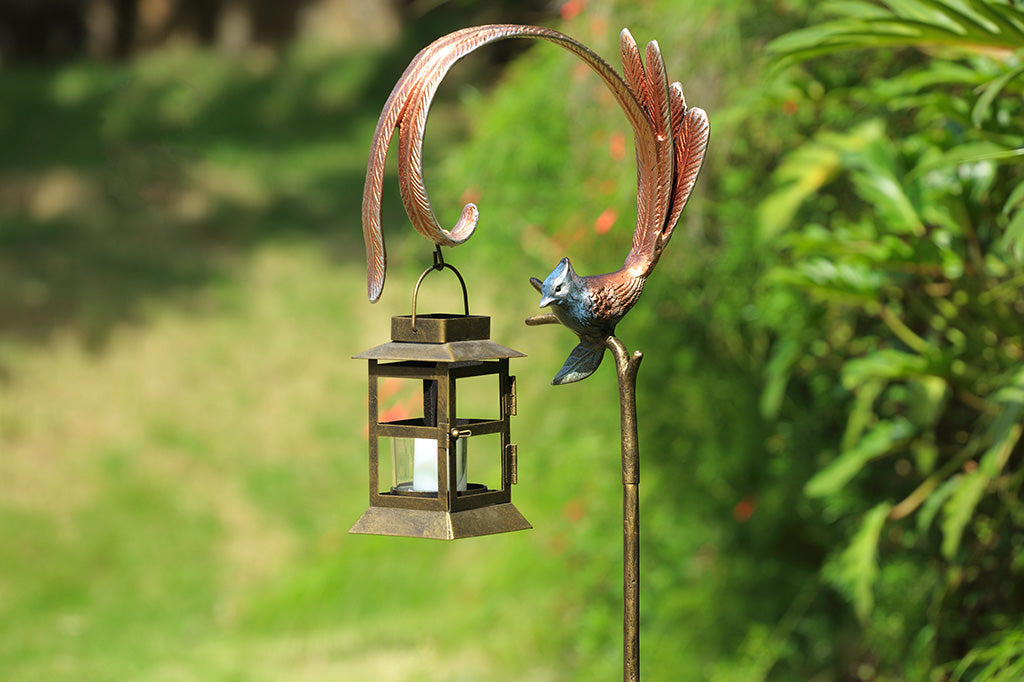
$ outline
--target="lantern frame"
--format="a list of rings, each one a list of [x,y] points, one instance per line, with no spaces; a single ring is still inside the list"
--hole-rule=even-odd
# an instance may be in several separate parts
[[[489,340],[490,317],[474,315],[438,314],[416,316],[414,303],[414,315],[392,317],[391,341],[353,356],[368,361],[369,508],[349,531],[357,533],[452,539],[532,528],[511,502],[511,486],[517,483],[517,447],[511,442],[510,417],[516,413],[515,378],[509,371],[509,359],[525,355]],[[437,492],[381,490],[381,438],[428,438],[437,441]],[[473,483],[471,473],[466,491],[457,490],[456,440],[497,433],[500,438],[500,486],[496,489]],[[384,378],[410,379],[423,381],[424,417],[381,421],[379,383]],[[497,418],[469,418],[457,414],[457,382],[462,378],[496,376],[498,387]]]

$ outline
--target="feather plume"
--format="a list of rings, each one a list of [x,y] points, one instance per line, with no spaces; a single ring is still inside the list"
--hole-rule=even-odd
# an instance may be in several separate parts
[[[470,237],[478,224],[479,214],[475,205],[467,204],[452,230],[446,230],[439,225],[424,185],[422,167],[422,144],[427,112],[440,81],[457,61],[484,44],[514,37],[538,38],[552,42],[577,55],[600,76],[624,111],[634,131],[638,162],[654,168],[657,158],[657,141],[647,114],[634,93],[610,65],[583,44],[563,34],[543,27],[511,25],[487,25],[460,30],[441,38],[425,48],[415,57],[396,84],[380,116],[371,145],[362,208],[363,230],[367,253],[368,298],[375,303],[382,293],[386,271],[386,256],[380,214],[385,161],[395,127],[399,129],[399,185],[404,206],[415,229],[437,245],[450,246],[460,244]]]
[[[362,224],[367,253],[367,293],[374,303],[382,293],[386,271],[386,252],[381,225],[381,204],[385,161],[396,127],[398,131],[399,185],[402,202],[415,230],[439,246],[455,246],[468,240],[479,223],[479,211],[473,203],[467,204],[452,229],[444,229],[437,220],[423,180],[422,143],[429,108],[440,82],[453,65],[473,50],[491,42],[518,37],[541,39],[560,45],[583,60],[603,80],[626,115],[633,130],[637,164],[638,204],[637,226],[627,264],[641,265],[644,274],[650,271],[668,239],[691,190],[707,143],[707,119],[700,110],[687,110],[678,84],[668,85],[664,62],[656,41],[646,45],[646,66],[631,34],[624,29],[619,38],[625,81],[611,66],[583,44],[559,32],[542,27],[499,24],[468,28],[446,35],[420,51],[396,83],[381,113],[371,144],[362,207]]]

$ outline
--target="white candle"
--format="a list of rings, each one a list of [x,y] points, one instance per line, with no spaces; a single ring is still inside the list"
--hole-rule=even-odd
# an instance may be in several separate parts
[[[416,491],[433,492],[438,492],[437,458],[438,452],[438,442],[433,439],[415,438],[414,443],[414,461],[412,490]]]
[[[438,478],[437,457],[438,442],[433,439],[415,438],[413,452],[413,473],[412,490],[420,492],[438,492]],[[456,441],[457,469],[457,476],[456,489],[463,492],[467,490],[467,479],[465,462],[466,438],[461,438]],[[447,465],[443,474],[447,477]]]

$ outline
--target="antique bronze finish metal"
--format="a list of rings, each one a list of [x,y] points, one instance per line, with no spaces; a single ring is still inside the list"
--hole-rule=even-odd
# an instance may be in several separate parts
[[[624,681],[635,682],[639,680],[639,618],[640,590],[639,575],[640,567],[639,488],[639,448],[636,403],[636,379],[643,356],[639,350],[630,355],[620,340],[615,335],[605,338],[605,345],[613,354],[616,364],[619,390],[623,494],[623,564],[624,568],[623,599],[623,641]]]
[[[623,76],[594,51],[568,35],[540,26],[500,24],[466,28],[443,36],[420,51],[397,81],[382,110],[371,142],[362,205],[362,223],[367,255],[367,295],[375,303],[383,292],[386,270],[386,255],[381,216],[386,160],[396,128],[398,132],[398,183],[403,204],[414,229],[436,245],[452,247],[462,244],[475,232],[480,214],[476,204],[466,203],[456,224],[449,230],[439,224],[424,183],[422,146],[428,111],[439,85],[454,64],[478,48],[497,41],[515,38],[540,39],[557,45],[574,54],[603,81],[633,128],[638,170],[638,218],[631,256],[620,275],[640,282],[647,276],[660,256],[695,183],[703,159],[709,130],[705,111],[687,107],[680,83],[668,81],[658,42],[650,41],[643,56],[627,29],[620,36]]]
[[[435,265],[423,273],[414,290],[412,315],[392,317],[391,341],[353,356],[368,361],[369,507],[349,532],[443,539],[452,539],[527,529],[531,526],[511,502],[511,486],[517,482],[517,449],[510,437],[510,417],[516,413],[515,378],[509,374],[509,359],[525,355],[490,340],[490,317],[469,314],[465,283],[458,271],[435,255]],[[437,492],[395,488],[382,490],[379,443],[382,438],[432,440],[437,442]],[[497,490],[471,482],[461,491],[457,483],[456,444],[459,439],[498,433],[501,480]],[[419,286],[428,272],[448,268],[455,272],[462,286],[465,314],[437,314],[417,315],[416,306]],[[379,382],[386,377],[422,381],[423,417],[383,421],[379,406]],[[497,417],[473,418],[457,415],[457,380],[466,378],[496,376],[498,388]]]
[[[414,288],[411,306],[412,310],[411,323],[411,329],[414,334],[417,330],[416,320],[417,300],[420,287],[427,275],[434,271],[440,271],[446,268],[451,270],[455,274],[459,281],[463,296],[464,315],[468,318],[469,312],[468,291],[463,277],[459,271],[453,266],[445,262],[442,254],[440,245],[436,245],[433,255],[433,265],[425,270],[420,276]]]
[[[367,292],[370,302],[378,301],[385,283],[386,257],[380,216],[387,151],[398,129],[398,180],[402,200],[413,227],[437,246],[433,269],[444,269],[439,246],[460,246],[474,233],[480,219],[476,204],[466,203],[457,222],[450,230],[440,227],[423,182],[422,145],[428,109],[441,80],[455,63],[480,46],[513,37],[541,39],[567,49],[589,66],[605,82],[633,129],[637,168],[637,221],[630,249],[621,268],[609,274],[578,276],[565,257],[543,281],[531,277],[531,282],[541,295],[541,307],[549,307],[552,313],[527,319],[529,325],[561,323],[580,339],[551,383],[558,385],[582,380],[595,373],[607,349],[615,358],[619,387],[622,440],[624,569],[624,681],[635,682],[639,679],[639,465],[635,387],[641,353],[629,354],[614,333],[617,325],[636,302],[670,238],[691,193],[704,158],[709,135],[708,115],[701,109],[687,106],[680,82],[669,82],[658,42],[649,42],[643,55],[627,29],[620,34],[621,76],[597,54],[571,37],[540,26],[490,25],[468,28],[443,36],[422,50],[407,67],[386,102],[372,140],[363,197],[362,219],[367,255]],[[418,333],[414,296],[411,333]]]

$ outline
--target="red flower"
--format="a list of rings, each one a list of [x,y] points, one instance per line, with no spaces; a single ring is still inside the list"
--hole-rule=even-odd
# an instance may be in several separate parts
[[[572,522],[579,522],[585,515],[586,509],[582,502],[577,499],[573,499],[568,501],[567,501],[563,507],[563,513],[566,519]]]
[[[735,506],[733,510],[733,516],[736,521],[740,523],[745,523],[751,518],[757,507],[757,499],[751,496],[747,496],[740,500]]]
[[[599,215],[594,224],[594,229],[597,234],[604,234],[608,232],[616,221],[618,216],[617,211],[611,208],[607,208]]]
[[[586,4],[586,0],[569,0],[560,7],[560,12],[562,19],[567,21],[572,19],[579,15],[584,9]]]
[[[609,140],[609,150],[611,158],[616,161],[622,160],[626,154],[626,139],[624,134],[620,132],[615,132],[610,135]]]
[[[482,191],[480,187],[476,185],[472,185],[465,190],[460,198],[460,200],[463,205],[470,203],[478,204],[480,202]]]

